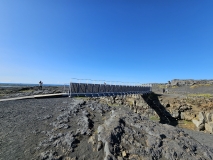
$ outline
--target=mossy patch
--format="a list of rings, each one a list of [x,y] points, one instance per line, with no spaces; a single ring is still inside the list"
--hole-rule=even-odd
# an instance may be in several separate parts
[[[81,99],[88,100],[90,98],[88,97],[82,96],[78,96],[76,97],[72,97],[76,99]]]
[[[159,116],[150,116],[149,119],[153,121],[159,121],[160,120]]]

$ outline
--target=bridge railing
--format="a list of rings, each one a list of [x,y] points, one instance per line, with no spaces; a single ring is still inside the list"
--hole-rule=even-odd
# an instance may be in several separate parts
[[[69,91],[69,96],[78,96],[82,95],[87,96],[104,96],[108,95],[108,96],[112,95],[116,95],[133,94],[140,94],[147,93],[151,91],[152,85],[150,84],[136,85],[138,86],[128,85],[120,85],[102,84],[83,83],[70,82]]]

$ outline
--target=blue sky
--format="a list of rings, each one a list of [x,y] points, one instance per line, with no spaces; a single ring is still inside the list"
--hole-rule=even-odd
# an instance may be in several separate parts
[[[182,79],[212,79],[213,59],[213,0],[207,0],[203,1],[197,0],[136,0],[132,1],[128,0],[38,0],[22,0],[18,1],[6,0],[0,0],[0,82],[37,83],[41,80],[45,83],[68,83],[73,78],[113,81],[134,82],[148,83],[157,82],[166,82],[169,80],[177,78]]]

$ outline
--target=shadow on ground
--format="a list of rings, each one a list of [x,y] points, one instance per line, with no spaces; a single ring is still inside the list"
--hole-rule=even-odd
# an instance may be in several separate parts
[[[158,98],[159,94],[155,94],[153,91],[151,94],[142,95],[142,97],[151,108],[155,110],[155,111],[158,115],[160,118],[160,123],[167,124],[171,125],[176,126],[178,125],[178,121],[174,118],[171,115],[160,102]]]

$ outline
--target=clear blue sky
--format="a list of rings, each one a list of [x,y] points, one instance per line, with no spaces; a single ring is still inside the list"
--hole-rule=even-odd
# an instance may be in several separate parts
[[[1,0],[0,3],[0,82],[37,83],[41,80],[45,83],[68,83],[71,78],[81,78],[86,79],[149,83],[154,82],[166,82],[174,78],[187,79],[213,79],[213,0],[146,0],[68,0]]]

